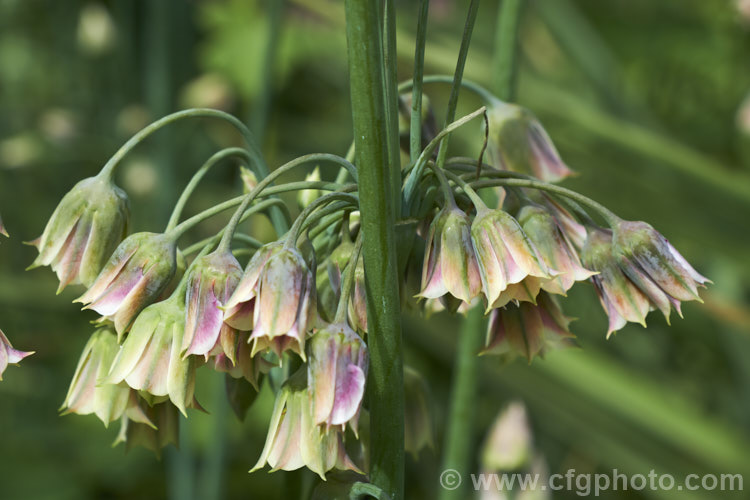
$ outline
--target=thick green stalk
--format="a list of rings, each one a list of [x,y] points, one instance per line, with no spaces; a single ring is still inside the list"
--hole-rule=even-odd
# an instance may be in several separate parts
[[[346,0],[346,29],[355,145],[359,175],[359,185],[368,312],[370,363],[368,387],[371,424],[370,475],[371,481],[382,489],[394,500],[402,500],[404,488],[404,420],[403,359],[400,314],[399,286],[395,234],[395,212],[391,201],[393,175],[388,157],[386,102],[383,88],[384,64],[380,41],[379,0]]]

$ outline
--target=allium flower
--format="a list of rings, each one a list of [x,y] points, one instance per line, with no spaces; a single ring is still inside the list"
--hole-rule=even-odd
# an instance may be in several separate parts
[[[404,402],[405,406],[404,431],[404,447],[416,460],[421,450],[425,448],[434,448],[434,425],[432,415],[433,414],[429,389],[425,378],[417,371],[404,365],[404,387],[405,395]]]
[[[63,198],[50,219],[42,235],[32,243],[39,250],[39,255],[30,267],[50,266],[60,281],[58,292],[70,284],[82,284],[88,287],[92,284],[118,245],[126,235],[129,212],[129,204],[126,194],[113,183],[110,178],[97,176],[80,181]]]
[[[538,253],[549,269],[553,269],[561,274],[541,284],[541,288],[551,293],[565,295],[575,282],[585,280],[594,274],[582,266],[578,255],[572,244],[565,235],[554,216],[543,208],[536,206],[526,205],[518,215],[518,220],[528,237],[537,249]]]
[[[495,100],[488,105],[489,138],[488,151],[491,161],[503,169],[532,175],[546,182],[557,182],[575,173],[565,165],[550,138],[535,116],[528,110],[517,105]]]
[[[300,370],[287,381],[278,392],[264,448],[258,461],[250,472],[254,472],[267,464],[271,466],[272,472],[278,470],[293,471],[305,466],[324,479],[327,472],[333,469],[360,471],[347,455],[344,446],[341,432],[335,429],[327,430],[314,422],[309,394],[306,385],[306,371]]]
[[[417,296],[428,299],[434,299],[450,294],[464,302],[472,302],[479,294],[481,290],[480,272],[474,250],[471,243],[470,230],[471,225],[465,213],[454,206],[442,209],[435,217],[430,226],[422,271],[422,290]]]
[[[361,337],[344,322],[325,326],[313,335],[309,343],[308,377],[314,422],[327,428],[338,426],[343,430],[348,422],[356,433],[359,413],[363,397],[369,362],[367,348]]]
[[[256,302],[260,277],[265,266],[271,256],[282,249],[282,245],[278,242],[273,242],[262,247],[254,254],[234,292],[224,307],[224,321],[233,328],[243,331],[249,331],[253,329],[254,306]]]
[[[601,303],[609,318],[608,335],[624,326],[628,322],[634,322],[639,323],[645,327],[645,318],[648,312],[658,306],[668,320],[670,308],[669,298],[651,282],[653,295],[659,299],[658,304],[651,301],[623,272],[619,266],[613,251],[612,235],[611,231],[602,229],[590,229],[586,242],[581,253],[582,262],[587,268],[600,273],[591,277]]]
[[[471,227],[471,240],[478,260],[482,290],[487,300],[488,309],[500,307],[512,300],[523,300],[524,296],[536,297],[543,280],[549,280],[552,276],[532,243],[526,235],[518,222],[506,212],[501,210],[483,210],[475,218]],[[523,280],[523,285],[512,287],[506,292],[510,285],[520,284]]]
[[[181,296],[177,294],[165,301],[154,304],[145,309],[139,314],[113,363],[106,382],[116,384],[124,381],[129,386],[137,390],[146,392],[154,396],[168,396],[174,405],[185,415],[187,406],[195,407],[194,395],[196,356],[183,359],[181,346],[185,330],[185,306]]]
[[[169,283],[176,270],[176,243],[171,237],[164,234],[148,233],[132,234],[119,245],[104,268],[86,293],[76,300],[86,305],[85,309],[93,309],[105,318],[113,321],[118,335],[122,336],[139,313],[158,298]]]
[[[124,415],[121,420],[121,427],[113,446],[124,442],[128,451],[135,446],[140,445],[152,451],[160,458],[161,449],[171,443],[176,446],[179,441],[179,416],[177,408],[168,402],[160,402],[152,406],[144,405],[143,411],[150,421],[146,423],[135,421]]]
[[[250,338],[253,342],[252,355],[270,349],[280,357],[283,352],[290,350],[305,359],[305,343],[308,331],[316,322],[316,294],[313,273],[308,267],[304,259],[297,249],[284,247],[271,255],[263,268],[257,283],[257,297],[254,310],[254,327]]]
[[[671,303],[680,314],[680,301],[701,300],[697,288],[711,281],[698,273],[668,241],[650,225],[644,222],[630,221],[620,221],[614,232],[613,249],[621,269],[660,309],[668,308]]]
[[[33,351],[29,352],[25,352],[14,349],[8,339],[0,329],[0,382],[2,379],[2,375],[9,364],[16,364],[26,357],[34,353]]]
[[[234,342],[237,335],[236,330],[224,322],[222,309],[239,284],[243,272],[239,263],[230,251],[216,251],[200,258],[194,263],[187,283],[186,306],[186,329],[182,345],[185,355],[203,355],[207,360],[212,350],[217,347],[228,357],[232,364],[236,363]]]
[[[61,408],[62,414],[75,413],[81,415],[95,414],[104,423],[105,427],[111,422],[120,418],[125,415],[131,420],[152,425],[148,418],[137,403],[137,394],[131,388],[119,385],[103,383],[119,350],[116,333],[110,328],[106,327],[95,331],[84,348],[64,402]]]
[[[8,234],[5,228],[1,216],[0,218],[0,234],[6,236],[7,238]]]
[[[509,404],[496,418],[489,433],[483,448],[481,462],[483,468],[494,472],[503,471],[512,471],[517,470],[526,465],[531,460],[533,451],[532,442],[532,436],[525,405],[521,402],[516,401]]]
[[[574,345],[572,340],[575,336],[567,329],[571,320],[566,317],[553,297],[545,292],[541,292],[537,298],[537,305],[523,302],[500,309],[493,309],[490,316],[487,335],[486,346],[481,354],[498,354],[505,357],[512,358],[520,355],[526,357],[529,362],[537,355],[542,356],[550,350],[558,349]]]

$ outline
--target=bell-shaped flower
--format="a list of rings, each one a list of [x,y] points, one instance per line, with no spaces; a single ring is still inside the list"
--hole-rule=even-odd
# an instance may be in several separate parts
[[[578,281],[586,280],[595,273],[584,268],[581,263],[577,252],[561,228],[555,217],[546,210],[538,206],[527,205],[521,209],[518,215],[518,220],[526,234],[537,250],[538,254],[545,263],[549,269],[553,269],[559,273],[551,279],[541,283],[541,288],[548,292],[563,295]]]
[[[463,302],[470,303],[478,296],[481,290],[480,271],[471,241],[471,224],[466,214],[456,207],[445,207],[436,215],[430,226],[422,271],[422,289],[418,296],[427,299],[434,299],[450,294]]]
[[[0,217],[0,235],[8,236],[8,234],[4,226],[2,219],[2,217]]]
[[[434,428],[432,403],[429,388],[426,380],[419,372],[408,366],[404,366],[404,390],[405,394],[404,401],[405,408],[404,429],[404,448],[417,460],[420,452],[423,448],[434,448]]]
[[[10,342],[0,329],[0,382],[2,379],[2,375],[9,364],[16,364],[26,357],[34,353],[33,351],[29,352],[20,351],[13,348]]]
[[[612,231],[603,229],[590,228],[586,242],[581,253],[581,259],[584,266],[598,273],[591,278],[603,307],[609,318],[607,336],[623,327],[628,322],[634,322],[645,326],[645,318],[649,311],[658,307],[668,320],[670,309],[670,302],[666,295],[662,292],[652,283],[651,294],[658,299],[654,303],[621,269],[614,254],[612,238]]]
[[[197,361],[195,356],[182,357],[182,343],[185,330],[185,306],[182,294],[177,293],[167,300],[149,306],[139,314],[121,348],[114,360],[106,382],[114,384],[124,382],[132,388],[156,396],[168,396],[174,405],[185,415],[187,407],[197,407],[194,397],[195,371]]]
[[[236,330],[223,321],[224,313],[222,309],[239,284],[243,271],[237,259],[227,250],[218,250],[201,257],[192,265],[187,283],[186,304],[186,328],[182,346],[185,355],[201,355],[208,359],[210,353],[216,347],[222,348],[226,345],[227,349],[222,349],[223,353],[228,356],[232,363],[236,362],[234,355],[235,348]]]
[[[494,99],[488,106],[487,115],[489,130],[488,152],[491,162],[503,169],[532,175],[546,182],[556,182],[574,174],[563,161],[547,133],[534,115],[528,110],[520,106],[503,102]]]
[[[519,297],[529,297],[532,302],[543,282],[550,279],[552,275],[530,240],[516,219],[503,210],[493,210],[483,209],[478,213],[471,226],[471,240],[478,260],[482,289],[487,301],[487,309],[496,308],[506,304],[512,300],[528,300]],[[510,287],[507,293],[502,294]]]
[[[169,444],[179,445],[179,416],[178,409],[168,401],[150,405],[139,402],[143,408],[144,415],[148,416],[148,422],[140,422],[129,418],[127,414],[122,417],[120,430],[113,446],[124,443],[128,451],[136,446],[142,446],[152,451],[160,458],[162,449]]]
[[[338,426],[343,430],[348,422],[356,433],[358,417],[364,393],[369,361],[367,348],[361,337],[345,323],[335,323],[324,327],[315,333],[309,341],[308,377],[314,422],[327,428]]]
[[[571,319],[565,316],[553,296],[542,291],[537,298],[537,305],[523,302],[500,309],[493,309],[490,316],[485,349],[481,354],[496,354],[508,359],[512,359],[519,355],[525,357],[530,362],[537,355],[543,357],[547,351],[573,346],[574,335],[568,330]]]
[[[680,301],[701,300],[698,293],[698,287],[704,287],[710,280],[698,273],[674,247],[663,236],[647,223],[634,221],[620,221],[614,232],[613,249],[620,267],[644,294],[662,310],[671,303],[680,314]]]
[[[256,252],[248,264],[241,279],[234,292],[224,306],[224,322],[237,330],[248,331],[253,329],[254,312],[260,278],[263,270],[270,257],[281,249],[282,245],[278,241],[264,245]]]
[[[259,460],[250,472],[254,472],[268,464],[272,472],[278,470],[293,471],[305,466],[324,479],[327,472],[333,469],[360,471],[349,458],[345,450],[341,431],[337,429],[326,430],[323,426],[317,425],[314,421],[309,393],[307,387],[306,372],[303,368],[285,382],[277,395],[265,445]]]
[[[39,250],[39,255],[29,269],[49,265],[57,275],[60,282],[58,293],[69,284],[92,285],[114,251],[126,235],[129,215],[129,203],[126,194],[106,176],[98,176],[82,180],[65,195],[55,210],[40,237],[32,243]]]
[[[104,268],[86,293],[75,301],[85,304],[85,309],[92,309],[113,322],[119,337],[125,332],[139,313],[147,306],[157,300],[170,282],[177,268],[176,243],[169,235],[144,232],[131,235],[119,245]]]
[[[137,393],[129,387],[113,384],[103,383],[119,350],[116,333],[110,328],[106,327],[98,330],[92,335],[83,350],[65,400],[61,408],[62,414],[75,413],[81,415],[95,414],[105,425],[126,415],[130,420],[151,425],[150,421],[137,402]]]
[[[262,268],[257,284],[257,295],[254,311],[253,331],[250,338],[253,343],[252,355],[271,349],[279,358],[283,352],[290,350],[305,359],[305,343],[308,332],[315,324],[317,317],[316,292],[314,285],[314,275],[297,249],[285,246],[273,253]]]
[[[519,401],[510,403],[496,418],[485,441],[481,456],[482,469],[495,472],[520,470],[532,460],[533,452],[532,433],[525,405]]]

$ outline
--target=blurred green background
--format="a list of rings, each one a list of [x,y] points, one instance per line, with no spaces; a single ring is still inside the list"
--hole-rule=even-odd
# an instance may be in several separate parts
[[[122,142],[152,119],[185,107],[206,106],[229,110],[253,126],[272,167],[306,152],[345,152],[351,139],[343,5],[337,0],[107,1],[0,0],[0,212],[13,238],[0,242],[0,326],[19,349],[37,351],[19,367],[9,367],[0,386],[0,499],[298,498],[299,487],[317,481],[309,472],[246,474],[260,455],[273,399],[267,386],[243,424],[228,411],[221,378],[202,370],[196,395],[211,414],[193,413],[183,427],[181,451],[167,450],[160,460],[143,449],[111,448],[117,428],[104,429],[97,418],[56,415],[95,317],[70,303],[80,289],[55,296],[56,281],[48,269],[23,272],[36,253],[20,242],[37,237],[60,198],[80,178],[93,175]],[[651,221],[714,285],[704,294],[705,304],[684,304],[685,320],[674,317],[670,329],[659,315],[651,314],[648,331],[634,324],[605,341],[606,321],[590,285],[577,286],[564,304],[582,349],[553,353],[545,360],[501,366],[496,358],[481,358],[481,394],[473,437],[478,447],[496,415],[509,399],[521,399],[528,405],[537,448],[545,457],[549,471],[649,473],[675,475],[740,472],[750,482],[750,314],[747,283],[750,276],[750,111],[740,112],[750,85],[750,14],[744,19],[735,2],[720,0],[529,0],[523,13],[518,101],[538,114],[569,165],[582,175],[564,183],[606,204],[623,217]],[[139,147],[120,171],[119,183],[132,196],[134,230],[160,230],[188,177],[216,148],[239,141],[232,129],[202,121],[180,123]],[[431,319],[404,318],[407,360],[428,378],[433,397],[438,449],[408,460],[407,499],[433,499],[439,487],[439,455],[459,320],[442,315]],[[432,0],[426,59],[426,73],[452,73],[468,1]],[[482,2],[465,76],[492,88],[497,1]],[[187,209],[194,212],[240,189],[236,169],[223,166],[212,172]],[[410,78],[417,2],[398,1],[399,78]],[[610,491],[603,498],[748,498],[747,492]],[[479,128],[461,133],[454,150],[477,154]],[[441,117],[447,96],[445,86],[430,85],[426,90]],[[471,94],[463,94],[458,111],[469,112],[480,105]],[[578,498],[575,492],[557,492],[553,498]]]

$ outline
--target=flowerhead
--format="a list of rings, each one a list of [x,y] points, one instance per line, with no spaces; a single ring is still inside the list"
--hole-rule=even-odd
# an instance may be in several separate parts
[[[94,332],[84,348],[77,366],[62,408],[63,414],[75,413],[81,415],[95,414],[104,423],[105,427],[111,422],[120,418],[125,414],[132,420],[147,424],[151,423],[138,404],[136,392],[128,387],[104,382],[108,374],[119,348],[116,332],[107,326]]]
[[[517,220],[503,210],[483,210],[476,217],[471,226],[471,240],[477,258],[482,290],[487,300],[487,309],[500,307],[513,300],[526,300],[533,301],[544,281],[552,277],[550,271],[540,257],[536,248],[525,233]]]
[[[479,294],[481,290],[480,271],[471,241],[470,230],[471,224],[467,215],[455,206],[449,206],[440,210],[430,225],[422,272],[422,289],[418,297],[429,299],[436,299],[448,294],[467,303],[472,302]]]
[[[182,357],[182,343],[185,330],[185,305],[179,293],[166,300],[149,306],[139,314],[113,362],[111,369],[106,379],[107,383],[116,384],[124,382],[131,388],[156,396],[168,396],[174,405],[185,415],[187,407],[197,406],[194,400],[195,370],[197,361],[195,356]]]
[[[287,381],[278,392],[264,448],[258,461],[250,472],[257,470],[269,464],[272,472],[278,470],[293,471],[305,466],[324,479],[327,472],[333,469],[360,471],[347,455],[344,446],[341,431],[337,429],[326,430],[323,426],[317,425],[314,420],[306,381],[307,375],[304,370],[300,370]]]
[[[309,342],[308,378],[314,422],[327,428],[338,426],[343,430],[347,423],[356,431],[358,417],[363,397],[369,362],[367,347],[361,337],[345,323],[337,323],[326,326],[315,333]]]
[[[208,359],[210,353],[217,348],[230,359],[233,364],[236,362],[234,341],[238,331],[225,323],[223,308],[239,284],[243,272],[238,260],[228,251],[219,250],[201,257],[192,265],[187,283],[186,304],[186,328],[182,346],[185,355],[200,355]]]
[[[9,364],[16,364],[26,357],[34,353],[33,351],[29,352],[20,351],[13,348],[10,342],[0,329],[0,380],[2,380],[2,375]]]
[[[509,305],[504,308],[493,309],[490,316],[485,349],[481,354],[497,354],[510,359],[519,356],[524,356],[530,363],[536,355],[543,357],[547,351],[573,346],[574,335],[568,329],[571,319],[565,316],[553,296],[545,292],[541,292],[537,298],[537,305],[522,301],[516,305]]]
[[[117,333],[121,336],[128,328],[139,313],[147,306],[159,298],[175,273],[177,265],[176,258],[176,243],[169,235],[143,232],[131,235],[120,244],[87,292],[75,301],[85,304],[85,309],[93,309],[107,319],[113,321]]]
[[[58,292],[70,284],[82,284],[88,287],[92,284],[118,245],[126,235],[129,212],[129,204],[126,194],[113,183],[109,178],[97,176],[80,181],[63,198],[55,210],[40,237],[32,243],[39,250],[39,255],[30,267],[50,266],[60,281]]]
[[[489,138],[488,152],[492,161],[503,169],[532,175],[546,182],[556,182],[574,174],[561,159],[549,136],[534,115],[528,110],[520,106],[495,100],[488,107]]]

